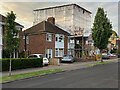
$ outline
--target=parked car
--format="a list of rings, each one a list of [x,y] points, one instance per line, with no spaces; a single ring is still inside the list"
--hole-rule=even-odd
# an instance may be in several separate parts
[[[109,57],[108,53],[102,53],[102,59],[110,59],[110,55]]]
[[[29,58],[43,58],[43,65],[49,65],[49,60],[42,54],[32,54],[27,57]]]
[[[116,55],[109,53],[107,53],[109,57],[113,56],[117,56]]]
[[[112,54],[117,56],[117,58],[120,58],[120,54],[116,53],[114,53]]]
[[[74,55],[65,55],[61,58],[61,62],[64,61],[72,62],[73,63],[75,59],[73,56]]]

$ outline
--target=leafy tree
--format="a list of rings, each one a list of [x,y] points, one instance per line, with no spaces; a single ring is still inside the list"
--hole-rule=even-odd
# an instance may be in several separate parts
[[[19,30],[16,29],[16,23],[15,22],[16,16],[13,12],[12,10],[9,14],[8,12],[7,15],[5,23],[5,31],[6,29],[4,38],[5,42],[5,51],[6,49],[9,53],[10,57],[10,62],[9,73],[9,77],[11,74],[11,61],[12,53],[18,50],[20,41],[20,38],[17,37],[19,33]]]
[[[108,39],[110,38],[112,30],[112,24],[111,24],[109,19],[107,18],[107,14],[105,13],[103,8],[98,8],[94,21],[92,31],[92,38],[94,42],[94,46],[98,48],[99,50],[100,48],[101,55],[102,57],[102,50],[107,48],[108,42],[109,42]],[[101,61],[102,62],[103,62],[102,58]]]

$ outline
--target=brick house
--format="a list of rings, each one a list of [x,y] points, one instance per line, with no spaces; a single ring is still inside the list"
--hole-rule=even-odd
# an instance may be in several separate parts
[[[71,45],[72,43],[73,45],[74,39],[69,37],[70,35],[71,34],[67,32],[55,25],[55,18],[51,17],[50,19],[49,17],[47,21],[43,21],[31,27],[24,31],[23,39],[23,43],[21,47],[23,47],[23,50],[25,50],[27,55],[26,56],[30,55],[31,54],[43,54],[48,58],[62,57],[64,54],[68,54],[68,48],[71,49],[75,48],[73,47],[70,48]],[[71,44],[69,44],[68,44],[70,40]],[[69,52],[70,54],[70,51]]]
[[[0,59],[1,59],[3,55],[4,58],[5,48],[5,44],[3,38],[3,37],[5,33],[5,21],[6,17],[0,14]],[[22,34],[22,29],[25,27],[16,22],[16,29],[20,30],[19,31],[19,33],[18,37],[20,37]],[[12,56],[14,58],[18,58],[18,51],[15,51]]]

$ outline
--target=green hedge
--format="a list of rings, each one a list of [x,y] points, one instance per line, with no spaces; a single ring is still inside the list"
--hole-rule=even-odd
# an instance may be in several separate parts
[[[12,70],[22,69],[29,68],[38,67],[42,67],[43,65],[43,58],[23,58],[19,59],[21,58],[15,58],[17,59],[12,59]],[[1,59],[0,61],[0,65],[2,62],[2,71],[9,71],[9,65],[10,59],[8,58],[4,59]]]

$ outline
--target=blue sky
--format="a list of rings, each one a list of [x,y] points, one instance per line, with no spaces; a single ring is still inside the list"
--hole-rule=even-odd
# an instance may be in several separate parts
[[[107,11],[108,18],[109,18],[112,23],[113,27],[113,31],[114,29],[117,33],[118,31],[118,1],[120,0],[91,0],[87,1],[89,0],[84,0],[84,3],[83,0],[74,0],[74,3],[73,0],[66,0],[69,2],[63,2],[63,0],[59,0],[59,2],[55,1],[57,2],[52,2],[53,1],[51,0],[50,0],[51,2],[47,2],[48,0],[43,0],[46,1],[46,2],[37,2],[41,0],[35,0],[31,2],[29,1],[31,0],[24,0],[25,1],[27,2],[19,2],[23,0],[20,0],[16,0],[16,2],[14,2],[11,0],[6,0],[6,2],[0,2],[0,7],[3,7],[1,8],[0,9],[0,14],[6,15],[8,11],[9,13],[11,10],[15,12],[17,17],[16,21],[21,24],[25,26],[24,30],[25,29],[31,27],[33,24],[33,10],[38,8],[42,8],[55,6],[62,5],[66,4],[75,3],[81,6],[82,7],[86,8],[86,9],[91,11],[92,13],[92,17],[91,22],[92,20],[91,26],[92,28],[92,24],[94,20],[94,18],[96,14],[97,8],[99,7],[103,7],[105,11]],[[77,2],[78,1],[80,2]]]

